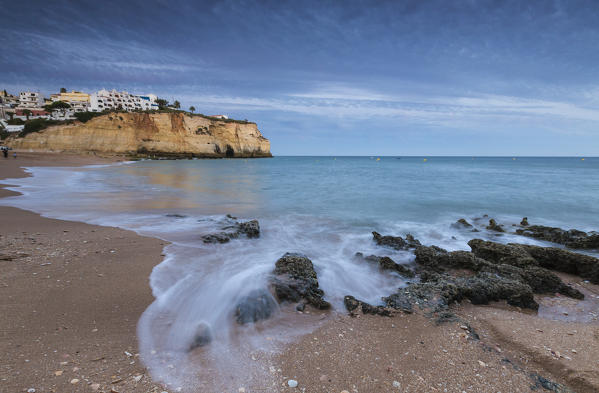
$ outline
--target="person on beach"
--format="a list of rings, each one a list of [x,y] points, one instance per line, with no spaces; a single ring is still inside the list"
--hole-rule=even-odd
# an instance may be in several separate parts
[[[16,159],[17,157],[17,153],[15,152],[13,152],[13,158]]]
[[[6,147],[2,147],[2,150],[5,160],[8,156],[8,149]]]

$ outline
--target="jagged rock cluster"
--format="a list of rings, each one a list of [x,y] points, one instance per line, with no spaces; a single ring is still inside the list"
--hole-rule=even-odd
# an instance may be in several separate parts
[[[576,289],[564,283],[552,270],[577,275],[595,284],[599,284],[599,259],[559,248],[510,243],[504,244],[472,238],[468,243],[472,251],[448,251],[436,246],[424,246],[409,233],[404,239],[400,236],[385,236],[372,231],[374,242],[381,247],[401,251],[413,250],[415,257],[415,270],[397,263],[388,256],[366,255],[358,252],[356,258],[375,265],[380,269],[409,278],[419,275],[420,281],[408,282],[407,286],[382,299],[385,305],[374,306],[348,295],[344,297],[344,305],[352,316],[357,313],[390,316],[396,311],[411,313],[416,307],[433,312],[444,312],[453,303],[468,299],[474,304],[486,304],[490,302],[504,300],[510,305],[535,310],[539,307],[533,294],[552,294],[557,293],[576,299],[583,299],[584,295]],[[237,322],[242,325],[270,318],[278,309],[278,303],[296,303],[297,310],[302,311],[308,305],[321,310],[329,309],[332,305],[324,299],[325,292],[319,286],[317,273],[311,260],[303,254],[287,253],[277,260],[268,281],[268,287],[252,290],[237,302],[234,315]],[[558,240],[563,244],[594,245],[596,233],[587,233],[579,231],[529,225],[525,217],[516,233],[539,238]],[[205,243],[225,243],[241,236],[257,238],[261,235],[258,220],[240,222],[234,217],[228,215],[221,232],[202,236]],[[212,338],[209,327],[201,323],[198,332],[191,345],[191,349],[208,344]],[[505,232],[504,228],[491,218],[487,227],[488,231]],[[464,219],[460,219],[454,226],[461,228],[476,228]]]
[[[446,309],[450,304],[468,299],[475,304],[486,304],[492,301],[506,300],[509,305],[536,310],[539,306],[534,297],[534,293],[545,294],[559,293],[577,299],[584,298],[583,294],[576,289],[566,284],[550,270],[554,270],[577,275],[594,283],[599,283],[599,259],[559,248],[517,244],[503,244],[477,239],[470,240],[471,251],[461,251],[449,252],[437,246],[422,246],[413,236],[408,242],[400,237],[384,236],[374,232],[374,239],[377,244],[398,250],[405,250],[414,246],[416,270],[420,275],[420,282],[412,283],[393,294],[383,299],[386,307],[369,305],[351,296],[345,296],[346,309],[352,314],[359,310],[366,314],[390,315],[390,309],[412,312],[415,306],[437,312]],[[392,261],[389,257],[372,256],[366,257],[359,253],[356,255],[372,263],[379,263],[380,269],[398,271],[397,266],[410,270]],[[488,230],[504,231],[492,218]],[[473,226],[463,219],[456,224],[467,229]]]
[[[357,258],[361,258],[366,261],[374,264],[378,265],[381,270],[394,271],[401,275],[405,277],[414,277],[415,275],[414,271],[404,265],[396,263],[394,260],[387,256],[378,256],[374,255],[366,256],[359,252],[355,254]]]
[[[258,238],[260,235],[260,228],[258,220],[252,220],[244,222],[238,222],[234,216],[227,215],[227,221],[221,232],[201,236],[204,243],[226,243],[233,239],[245,236],[248,238]]]
[[[412,236],[411,234],[407,234],[405,239],[401,237],[397,236],[383,236],[376,232],[372,232],[373,237],[377,245],[386,246],[390,247],[397,250],[406,250],[410,249],[415,248],[421,245],[419,241]]]
[[[533,238],[563,245],[569,248],[576,249],[599,249],[599,233],[594,231],[586,232],[575,229],[566,230],[561,228],[538,225],[530,225],[527,217],[523,217],[517,229],[513,233],[519,235]],[[495,219],[491,218],[488,225],[485,228],[490,231],[501,232],[499,233],[507,232],[502,225],[498,223]],[[464,218],[462,218],[452,225],[454,228],[474,228],[472,232],[479,232],[475,227]],[[480,218],[475,218],[475,221],[480,220]],[[485,214],[484,218],[489,218]],[[514,223],[513,226],[518,226]]]
[[[536,225],[531,226],[526,226],[526,228],[517,229],[516,233],[520,235],[565,245],[567,247],[575,249],[599,249],[599,233],[595,232],[588,233],[574,229],[566,230],[559,228]]]

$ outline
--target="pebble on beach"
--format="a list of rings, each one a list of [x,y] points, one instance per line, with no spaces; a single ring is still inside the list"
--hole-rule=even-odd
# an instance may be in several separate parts
[[[289,380],[287,384],[288,384],[289,387],[294,388],[298,386],[298,382],[292,379],[290,380]]]

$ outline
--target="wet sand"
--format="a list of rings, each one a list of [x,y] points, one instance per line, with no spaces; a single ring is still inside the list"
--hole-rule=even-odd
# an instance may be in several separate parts
[[[152,268],[161,261],[162,241],[115,228],[44,218],[34,213],[9,207],[0,207],[2,222],[0,230],[0,304],[2,317],[0,321],[0,392],[23,392],[33,388],[37,392],[69,392],[100,391],[137,392],[162,391],[161,387],[151,382],[137,356],[136,324],[141,314],[153,300],[148,281]],[[20,153],[17,159],[0,159],[0,178],[12,178],[26,176],[19,166],[71,166],[111,162],[107,159],[83,156]],[[15,195],[8,190],[0,189],[0,196]],[[141,376],[139,383],[133,378]]]
[[[504,392],[558,391],[551,381],[565,385],[577,392],[599,392],[599,287],[583,282],[577,277],[560,275],[584,292],[587,298],[581,302],[561,297],[538,297],[541,308],[538,314],[521,311],[503,304],[477,307],[466,302],[451,309],[456,317],[442,323],[420,312],[386,317],[363,315],[351,317],[343,313],[331,314],[321,327],[290,345],[262,366],[272,375],[265,386],[240,385],[235,392]],[[2,314],[0,321],[0,392],[25,392],[32,387],[38,392],[161,392],[166,389],[151,380],[137,354],[136,325],[140,315],[153,300],[148,281],[151,268],[161,261],[164,242],[119,229],[44,218],[34,213],[0,206],[4,224],[0,228],[0,287]],[[107,161],[93,157],[20,154],[17,160],[0,161],[0,178],[24,176],[20,166],[63,165],[82,165]],[[289,379],[298,380],[298,388],[286,387]],[[0,197],[13,194],[0,188]],[[208,385],[196,391],[213,392]],[[298,312],[298,318],[311,317]]]

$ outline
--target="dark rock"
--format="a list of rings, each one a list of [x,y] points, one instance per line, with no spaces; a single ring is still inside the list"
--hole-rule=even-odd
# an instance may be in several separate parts
[[[473,226],[473,225],[463,218],[460,218],[457,222],[452,225],[455,227],[472,228]]]
[[[236,307],[235,313],[236,321],[240,324],[252,323],[261,320],[269,318],[277,309],[277,304],[268,290],[260,289],[251,292],[240,300]]]
[[[537,225],[533,225],[522,229],[517,229],[516,233],[523,236],[534,238],[564,245],[567,247],[577,249],[599,249],[599,233],[593,232],[587,233],[576,229],[566,230],[560,228]]]
[[[344,296],[344,303],[348,311],[353,315],[356,314],[353,312],[360,308],[363,314],[368,314],[386,316],[391,316],[391,310],[385,307],[381,306],[373,306],[367,303],[358,300],[352,296]]]
[[[210,327],[207,323],[203,322],[198,325],[192,342],[189,349],[190,351],[198,347],[202,347],[210,343],[213,339],[212,332]]]
[[[422,245],[421,244],[420,241],[414,238],[413,235],[409,234],[406,234],[406,241],[408,245],[408,248],[415,248]]]
[[[489,262],[477,257],[472,253],[464,251],[447,252],[447,251],[436,246],[427,247],[422,245],[415,250],[416,259],[416,263],[431,271],[442,272],[447,268],[460,269],[467,269],[475,271],[479,271],[485,265]]]
[[[242,234],[249,238],[258,238],[260,235],[260,231],[259,222],[256,220],[252,220],[245,222],[237,222],[235,217],[227,214],[227,225],[223,227],[221,232],[201,236],[204,243],[226,243],[233,239],[239,238]]]
[[[204,243],[221,243],[221,244],[229,242],[232,238],[236,238],[235,234],[231,233],[220,232],[222,233],[218,233],[201,236]]]
[[[187,216],[179,214],[166,214],[166,217],[173,218],[177,218],[179,219],[187,217]]]
[[[584,297],[579,291],[563,283],[560,278],[545,268],[539,267],[537,262],[521,247],[481,241],[472,241],[473,251],[492,250],[498,252],[490,258],[489,254],[483,253],[487,258],[482,260],[476,253],[462,251],[448,252],[438,247],[420,247],[416,249],[416,263],[424,268],[420,276],[423,282],[429,281],[428,277],[434,272],[444,272],[448,269],[466,269],[476,273],[482,272],[494,275],[499,279],[520,282],[527,285],[536,293],[560,293],[564,295],[579,299]],[[465,296],[472,299],[470,295],[477,297],[477,293],[472,293]],[[488,277],[484,275],[480,278]]]
[[[474,304],[487,304],[492,301],[506,300],[509,305],[537,310],[539,305],[535,302],[532,289],[525,283],[486,272],[481,272],[471,277],[455,277],[448,274],[428,273],[426,277],[422,277],[422,282],[411,285],[384,299],[388,306],[393,308],[400,307],[404,308],[408,305],[417,305],[421,308],[437,312],[446,310],[450,304],[468,299]]]
[[[512,244],[509,245],[486,241],[479,239],[473,239],[468,242],[468,244],[471,248],[473,253],[478,257],[497,264],[506,264],[521,267],[538,265],[537,261],[520,245]]]
[[[594,284],[599,284],[599,259],[591,256],[553,247],[542,247],[530,245],[523,245],[509,244],[512,246],[517,246],[521,247],[533,257],[539,265],[545,268],[571,274],[577,275],[584,279],[588,280]]]
[[[323,299],[324,293],[319,287],[316,272],[310,259],[302,255],[298,254],[287,253],[277,261],[273,272],[274,276],[271,280],[276,297],[280,301],[298,302],[302,300],[311,305],[319,309],[329,309],[331,304]]]
[[[297,304],[296,309],[298,311],[302,311],[302,313],[305,309],[305,303],[301,302]]]
[[[461,321],[461,320],[458,316],[451,312],[440,312],[435,321],[436,325],[440,325],[444,323]]]
[[[523,217],[522,221],[520,223],[521,226],[529,226],[528,220],[527,217]]]
[[[242,222],[238,224],[238,233],[243,234],[244,234],[249,238],[258,238],[260,235],[260,228],[258,220],[251,220],[246,222]]]
[[[534,391],[542,388],[543,390],[555,393],[575,393],[567,387],[558,383],[552,381],[533,372],[528,375],[533,380],[533,385],[529,388]]]
[[[540,266],[544,268],[577,275],[594,283],[599,285],[599,259],[591,256],[553,247],[544,247],[511,243],[506,245],[485,241],[478,239],[473,239],[468,243],[472,249],[474,254],[489,261],[522,267],[533,266]]]
[[[373,263],[377,264],[382,270],[387,270],[394,271],[405,277],[414,277],[415,273],[410,269],[403,265],[399,264],[394,261],[389,257],[385,256],[374,256],[376,255],[365,256],[361,253],[356,253],[356,256],[362,258],[367,261]]]
[[[411,248],[415,248],[422,244],[410,234],[406,234],[406,240],[399,236],[383,236],[376,232],[372,232],[374,240],[378,245],[390,247],[397,250],[407,250]]]
[[[498,232],[504,232],[504,229],[493,219],[491,219],[489,220],[489,224],[486,228],[486,229]]]
[[[547,293],[551,294],[558,293],[577,299],[584,299],[584,295],[576,289],[566,284],[556,275],[550,271],[544,268],[534,266],[530,266],[517,273],[522,277],[523,281],[530,285],[535,293]]]

